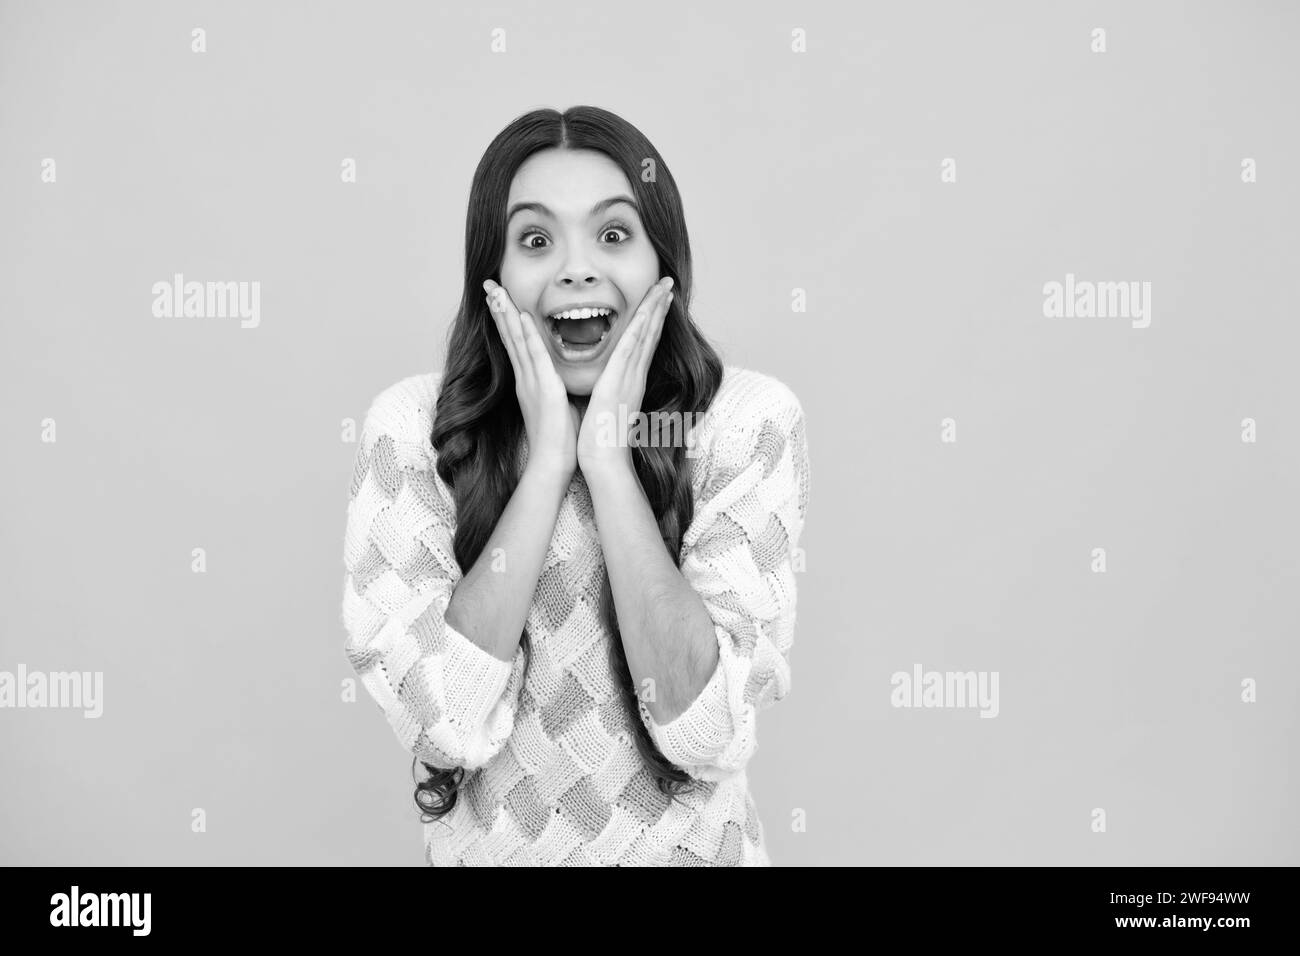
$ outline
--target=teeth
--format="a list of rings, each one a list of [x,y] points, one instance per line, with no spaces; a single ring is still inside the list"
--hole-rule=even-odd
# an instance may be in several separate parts
[[[608,316],[612,315],[612,310],[605,308],[584,308],[575,310],[568,310],[558,313],[552,314],[549,318],[561,320],[568,320],[587,319],[596,316]]]

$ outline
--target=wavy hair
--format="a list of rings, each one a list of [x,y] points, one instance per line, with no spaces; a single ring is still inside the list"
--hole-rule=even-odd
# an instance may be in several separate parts
[[[464,286],[458,312],[449,336],[447,359],[431,434],[438,474],[453,491],[457,526],[453,541],[454,556],[464,573],[473,567],[518,484],[517,456],[525,425],[515,393],[513,368],[483,297],[481,284],[486,276],[498,280],[506,242],[506,207],[510,186],[519,167],[535,152],[549,148],[595,150],[609,157],[625,174],[641,211],[644,228],[658,256],[659,274],[673,277],[675,294],[648,369],[642,412],[682,413],[687,423],[708,410],[724,376],[722,360],[689,317],[693,264],[680,194],[666,163],[643,133],[614,113],[591,106],[575,106],[563,112],[541,108],[518,117],[495,137],[480,160],[472,181],[466,222]],[[682,536],[692,520],[694,505],[684,446],[633,445],[631,452],[635,470],[653,511],[666,549],[680,568]],[[635,730],[635,745],[662,793],[671,797],[692,785],[690,776],[663,757],[642,721],[606,571],[599,608],[610,633],[610,658]],[[426,824],[453,811],[465,768],[440,768],[423,763],[429,778],[418,782],[414,797]],[[645,160],[653,160],[655,175],[647,183],[640,174]],[[527,627],[520,641],[530,649]]]

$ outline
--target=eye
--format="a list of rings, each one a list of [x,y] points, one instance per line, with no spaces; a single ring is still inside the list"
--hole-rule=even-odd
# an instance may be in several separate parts
[[[540,236],[545,238],[544,234],[538,230],[534,229],[529,229],[520,235],[520,242],[524,244],[527,249],[535,249],[544,248],[532,244],[528,241],[526,241],[528,236]]]
[[[528,251],[539,251],[547,247],[543,245],[537,245],[528,237],[541,237],[549,242],[549,237],[541,230],[535,227],[529,227],[519,235],[519,241]],[[616,221],[610,223],[603,228],[599,234],[603,238],[613,233],[624,233],[627,238],[608,243],[612,245],[619,245],[627,243],[632,237],[632,232],[624,223]]]
[[[623,224],[618,222],[608,224],[602,232],[602,237],[614,232],[622,232],[627,234],[627,239],[612,244],[623,244],[630,240],[632,236],[631,230]]]

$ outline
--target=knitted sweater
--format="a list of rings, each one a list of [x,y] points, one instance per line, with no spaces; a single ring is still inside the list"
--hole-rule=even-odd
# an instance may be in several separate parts
[[[454,497],[435,470],[430,437],[441,373],[408,376],[380,392],[367,412],[351,485],[344,550],[346,573],[342,613],[349,661],[408,752],[435,767],[466,767],[454,810],[425,826],[425,861],[431,865],[770,865],[758,812],[748,786],[746,765],[756,748],[756,715],[788,694],[796,598],[794,555],[808,500],[809,470],[803,410],[792,390],[769,375],[728,366],[711,409],[692,424],[695,448],[688,458],[696,509],[682,542],[681,572],[700,595],[714,623],[720,658],[714,674],[686,711],[662,726],[639,700],[634,713],[609,662],[610,633],[597,609],[606,573],[589,490],[577,470],[563,500],[526,622],[527,637],[508,662],[491,655],[448,624],[443,616],[462,571],[453,556]],[[633,740],[635,719],[644,722],[663,756],[699,782],[673,799],[661,793]]]

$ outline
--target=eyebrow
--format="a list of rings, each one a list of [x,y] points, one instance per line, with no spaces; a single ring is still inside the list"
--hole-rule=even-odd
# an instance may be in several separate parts
[[[629,205],[640,215],[641,211],[634,199],[625,195],[619,195],[596,202],[588,214],[588,218],[594,217],[613,205],[621,203]],[[509,223],[518,212],[533,211],[541,215],[554,219],[554,215],[544,204],[537,202],[518,202],[511,207],[508,213],[506,222]]]

